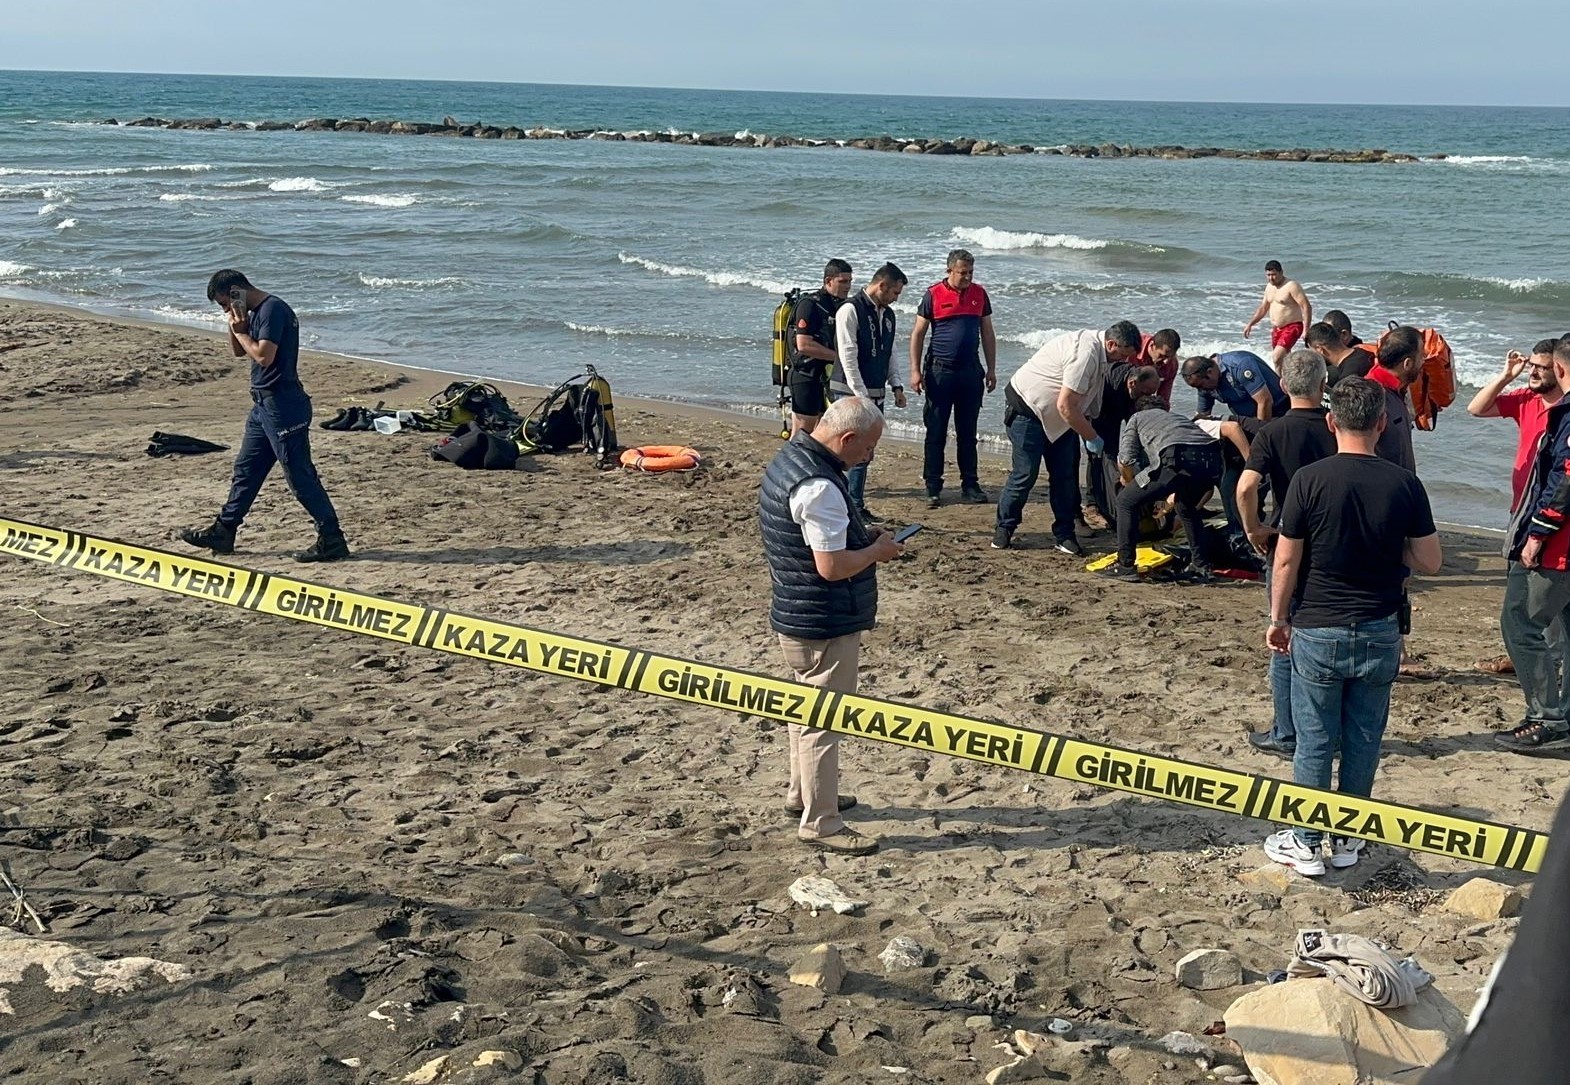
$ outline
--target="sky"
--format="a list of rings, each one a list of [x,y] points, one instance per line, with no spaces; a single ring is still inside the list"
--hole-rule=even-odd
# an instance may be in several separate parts
[[[760,3],[755,0],[597,0],[578,4],[517,0],[361,0],[280,0],[232,5],[175,0],[73,0],[69,5],[12,1],[0,27],[0,69],[292,75],[1003,97],[1266,102],[1570,105],[1570,80],[1553,74],[1570,31],[1570,5],[1561,0],[1321,0],[1305,3],[1258,0],[1026,0]]]

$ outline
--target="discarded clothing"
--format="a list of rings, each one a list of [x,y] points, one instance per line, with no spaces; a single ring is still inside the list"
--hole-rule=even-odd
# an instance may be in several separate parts
[[[183,435],[155,431],[146,450],[147,455],[157,457],[172,455],[197,455],[228,450],[229,446]]]
[[[1432,982],[1433,978],[1410,956],[1398,962],[1384,946],[1361,935],[1328,933],[1322,930],[1304,930],[1299,932],[1296,943],[1296,955],[1287,968],[1289,977],[1328,977],[1344,990],[1366,1003],[1380,1009],[1394,1009],[1414,1003],[1418,991]]]

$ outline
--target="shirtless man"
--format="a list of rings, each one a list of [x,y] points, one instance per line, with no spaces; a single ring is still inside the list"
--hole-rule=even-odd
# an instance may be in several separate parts
[[[1243,329],[1243,336],[1248,339],[1254,327],[1268,316],[1272,329],[1272,348],[1269,358],[1270,366],[1279,373],[1283,357],[1296,343],[1312,320],[1312,306],[1298,282],[1286,279],[1280,261],[1270,260],[1265,265],[1266,285],[1261,303]]]

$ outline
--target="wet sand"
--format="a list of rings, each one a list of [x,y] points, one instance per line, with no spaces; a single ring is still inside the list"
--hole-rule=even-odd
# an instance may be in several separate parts
[[[118,997],[17,986],[0,1024],[0,1067],[16,1082],[395,1082],[444,1053],[465,1081],[737,1083],[981,1082],[1009,1028],[1040,1030],[1055,1016],[1112,1045],[1084,1059],[1075,1081],[1200,1082],[1204,1072],[1153,1043],[1170,1030],[1202,1031],[1242,991],[1190,992],[1173,982],[1173,964],[1193,948],[1231,948],[1254,979],[1285,964],[1297,928],[1328,923],[1413,952],[1464,1009],[1515,927],[1446,914],[1437,899],[1483,868],[1377,846],[1353,869],[1280,889],[1238,880],[1261,865],[1267,825],[880,745],[846,742],[844,786],[862,799],[853,823],[884,841],[873,858],[825,857],[800,847],[784,814],[785,734],[772,724],[372,641],[5,558],[0,638],[0,852],[55,938],[104,957],[148,956],[189,967],[194,978]],[[598,472],[581,454],[535,457],[524,472],[462,472],[427,457],[430,435],[312,432],[316,460],[357,555],[311,575],[328,583],[769,673],[784,667],[766,623],[767,576],[755,529],[757,479],[777,446],[771,425],[663,403],[619,402],[621,442],[697,446],[708,466],[689,476]],[[1291,771],[1245,742],[1269,721],[1260,587],[1103,584],[1051,548],[1042,486],[1012,552],[990,551],[992,507],[924,508],[917,449],[892,443],[873,465],[868,502],[893,519],[927,523],[906,559],[882,570],[882,621],[863,649],[866,692],[1262,774]],[[142,450],[154,429],[236,443],[247,404],[244,369],[212,335],[0,302],[0,505],[6,515],[174,549],[173,531],[210,519],[228,489],[229,455],[151,459]],[[1519,690],[1470,666],[1497,651],[1502,565],[1492,538],[1446,533],[1444,572],[1417,582],[1414,646],[1440,677],[1397,686],[1376,796],[1536,828],[1548,826],[1570,766],[1494,752],[1487,736],[1519,718]],[[320,420],[350,403],[419,407],[449,376],[312,354],[301,365]],[[271,480],[240,536],[237,564],[285,572],[312,529],[280,479]],[[789,984],[788,969],[813,944],[838,944],[852,974],[837,996]],[[825,874],[870,905],[849,917],[801,911],[785,890],[803,874]],[[886,974],[876,955],[900,934],[930,950],[924,967]],[[470,1066],[486,1049],[516,1053],[520,1072]],[[995,493],[1003,468],[988,460],[983,483]],[[504,385],[516,408],[535,395]]]

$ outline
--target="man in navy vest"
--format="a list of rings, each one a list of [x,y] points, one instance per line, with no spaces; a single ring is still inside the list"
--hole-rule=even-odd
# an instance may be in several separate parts
[[[896,332],[896,317],[893,307],[909,279],[894,263],[885,263],[874,274],[868,286],[853,296],[835,314],[835,340],[838,360],[831,371],[830,394],[835,399],[857,396],[868,398],[882,411],[887,390],[892,390],[896,407],[903,409],[906,405],[905,393],[893,371],[892,355]],[[865,505],[865,485],[869,460],[849,469],[847,478],[852,499],[864,521],[878,520]]]
[[[930,508],[940,506],[947,434],[952,416],[963,499],[972,503],[989,504],[989,497],[979,484],[977,430],[984,394],[996,390],[996,339],[991,318],[992,308],[986,290],[974,281],[974,256],[967,250],[957,249],[948,253],[945,279],[929,287],[919,305],[910,343],[910,388],[925,395],[924,415],[925,435],[923,475]]]
[[[796,680],[843,693],[856,692],[861,634],[875,626],[878,596],[875,565],[899,556],[903,549],[886,531],[874,534],[855,509],[844,472],[869,458],[884,429],[883,415],[869,399],[850,396],[831,404],[810,434],[798,432],[781,448],[765,472],[760,493],[760,526],[772,584],[770,621]],[[839,795],[838,732],[789,724],[791,767],[785,812],[799,818],[798,837],[808,845],[843,854],[864,855],[877,850],[878,841],[847,826],[840,813],[856,804],[854,795]]]

